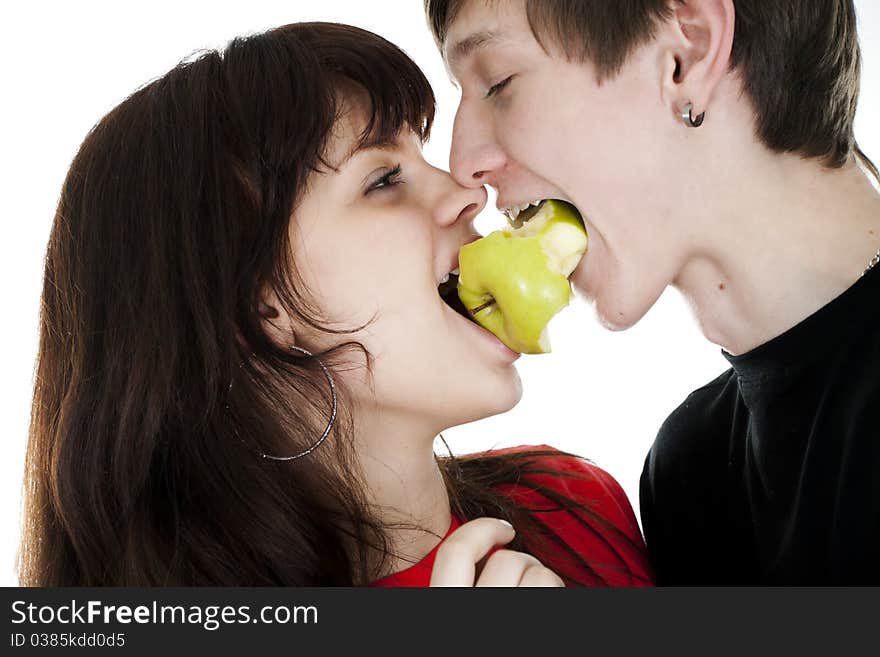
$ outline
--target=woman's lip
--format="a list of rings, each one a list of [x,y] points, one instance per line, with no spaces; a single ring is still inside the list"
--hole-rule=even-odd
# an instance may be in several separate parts
[[[475,322],[468,320],[451,308],[441,299],[441,303],[444,307],[444,311],[454,316],[457,322],[464,325],[465,329],[472,333],[475,337],[511,362],[518,360],[521,354],[512,350],[508,347],[492,333],[485,329]]]

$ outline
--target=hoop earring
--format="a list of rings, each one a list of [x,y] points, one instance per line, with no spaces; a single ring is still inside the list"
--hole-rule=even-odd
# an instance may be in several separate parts
[[[686,126],[693,128],[697,128],[702,125],[705,117],[705,111],[702,113],[695,119],[692,114],[693,104],[689,101],[684,107],[682,111],[681,117]]]
[[[335,382],[329,370],[320,359],[316,357],[310,352],[302,348],[295,346],[290,346],[291,349],[298,351],[308,357],[314,357],[318,362],[322,369],[330,387],[332,399],[330,419],[322,435],[307,449],[299,453],[288,456],[279,456],[271,455],[257,451],[261,458],[278,461],[292,461],[303,457],[309,454],[318,448],[328,436],[335,421],[337,414],[337,396]],[[233,381],[230,382],[227,393],[232,389]]]

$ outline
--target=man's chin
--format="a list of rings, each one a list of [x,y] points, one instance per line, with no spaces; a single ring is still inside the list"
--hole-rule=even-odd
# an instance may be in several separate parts
[[[597,312],[596,315],[601,326],[607,330],[615,332],[622,332],[632,327],[637,322],[629,321],[623,321],[618,317],[613,317]]]
[[[599,324],[607,330],[618,332],[624,331],[632,327],[640,320],[644,313],[638,314],[631,313],[613,304],[606,304],[603,299],[590,297],[585,294],[579,288],[574,288],[576,297],[591,307]]]
[[[619,279],[612,277],[600,278],[597,274],[587,275],[586,268],[582,262],[570,278],[575,298],[592,307],[598,322],[607,330],[618,332],[631,328],[643,318],[659,298],[664,288],[658,288],[659,292],[654,293],[642,288],[632,289],[628,286],[619,284]]]

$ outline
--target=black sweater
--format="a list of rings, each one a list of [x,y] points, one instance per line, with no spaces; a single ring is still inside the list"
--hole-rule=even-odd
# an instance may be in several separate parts
[[[733,368],[694,393],[665,421],[645,461],[640,490],[642,525],[659,585],[726,584],[880,584],[880,266],[876,266],[836,299],[783,334],[736,358],[722,351]]]

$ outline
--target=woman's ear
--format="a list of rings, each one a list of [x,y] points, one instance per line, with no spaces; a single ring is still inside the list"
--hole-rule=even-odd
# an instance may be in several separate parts
[[[261,294],[261,298],[258,304],[258,313],[261,319],[262,327],[266,334],[278,345],[287,345],[292,344],[293,331],[291,322],[273,290],[265,287]]]
[[[279,317],[279,312],[275,307],[268,305],[261,300],[259,303],[258,311],[261,317],[265,319],[273,319]]]
[[[669,45],[667,51],[670,65],[664,70],[663,91],[671,110],[678,119],[687,103],[693,104],[691,114],[695,118],[704,113],[711,114],[710,105],[715,92],[729,68],[735,28],[735,11],[733,0],[676,0],[672,5],[674,17],[664,26]]]

